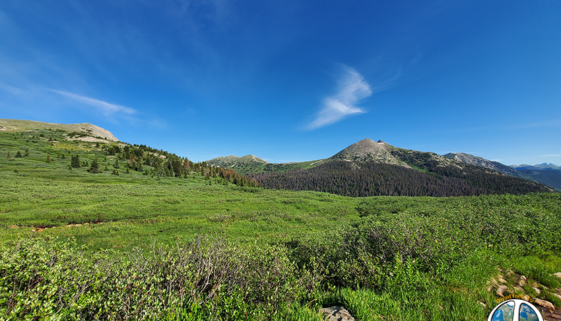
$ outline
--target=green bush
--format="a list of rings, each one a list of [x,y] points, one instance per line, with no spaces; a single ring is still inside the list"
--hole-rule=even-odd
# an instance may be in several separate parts
[[[113,251],[101,251],[89,254],[73,242],[59,242],[55,239],[28,238],[18,240],[16,245],[0,250],[0,314],[10,320],[41,318],[92,320],[141,319],[157,319],[164,315],[189,314],[204,319],[217,317],[235,319],[241,317],[242,311],[247,316],[267,316],[285,308],[285,303],[306,300],[317,288],[317,281],[308,274],[301,274],[289,260],[286,249],[278,246],[241,246],[219,237],[199,237],[191,242],[171,247],[153,245],[147,252],[137,247],[124,258]]]

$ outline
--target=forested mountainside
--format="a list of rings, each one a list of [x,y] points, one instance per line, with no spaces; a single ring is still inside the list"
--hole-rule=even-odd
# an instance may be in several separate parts
[[[518,172],[525,176],[530,178],[535,181],[549,186],[561,191],[561,171],[557,170],[521,170],[517,169]]]
[[[249,176],[256,179],[262,187],[296,190],[306,190],[326,192],[342,195],[359,197],[374,196],[462,196],[488,194],[523,194],[535,192],[546,192],[551,190],[545,186],[534,182],[501,174],[466,164],[464,168],[452,167],[443,167],[430,163],[423,168],[425,172],[418,170],[406,168],[402,166],[369,162],[331,161],[309,169],[288,171],[283,173],[266,173],[250,174]]]

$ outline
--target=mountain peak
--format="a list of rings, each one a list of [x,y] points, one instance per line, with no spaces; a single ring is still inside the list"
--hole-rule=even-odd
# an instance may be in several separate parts
[[[249,155],[243,156],[238,159],[242,160],[253,161],[263,163],[268,163],[268,162],[254,155],[250,154]]]
[[[391,154],[390,150],[394,147],[381,140],[377,142],[367,138],[351,145],[338,153],[331,157],[331,159],[338,160],[369,162],[371,161],[379,163],[401,165],[406,165]]]
[[[229,167],[236,168],[241,166],[245,166],[249,164],[256,164],[254,163],[262,164],[267,164],[268,162],[260,158],[250,154],[240,157],[233,155],[223,157],[219,157],[206,161],[212,165],[222,167]]]

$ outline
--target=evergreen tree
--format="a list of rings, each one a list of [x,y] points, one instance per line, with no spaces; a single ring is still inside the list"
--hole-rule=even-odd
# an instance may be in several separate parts
[[[119,166],[118,157],[115,158],[115,163],[113,165],[114,168],[119,169]]]
[[[25,156],[27,156],[25,157],[30,156],[30,154],[29,149],[26,149],[25,152]]]
[[[63,153],[61,157],[61,159],[65,159],[65,154]]]
[[[127,166],[126,170],[126,174],[129,174],[129,169]]]
[[[46,159],[46,163],[51,163],[51,159],[50,155],[47,155]]]
[[[11,155],[9,151],[8,150],[7,157],[8,159],[11,158]]]
[[[89,170],[87,170],[91,173],[101,173],[101,170],[100,170],[97,158],[95,158],[92,162],[92,163]]]
[[[79,168],[80,166],[80,162],[79,157],[77,154],[76,156],[72,156],[71,159],[71,167],[75,168]]]
[[[19,158],[23,157],[20,151],[18,149],[18,151],[15,157],[18,158]]]

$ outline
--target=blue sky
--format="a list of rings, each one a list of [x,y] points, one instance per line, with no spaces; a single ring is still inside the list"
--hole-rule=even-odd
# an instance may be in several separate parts
[[[328,157],[363,138],[381,139],[397,147],[440,153],[465,152],[509,164],[553,162],[561,164],[561,2],[557,0],[511,1],[325,1],[203,1],[159,0],[38,1],[4,0],[0,4],[0,117],[62,123],[90,122],[109,130],[123,141],[159,147],[198,162],[220,156],[253,154],[272,162],[304,161]]]

